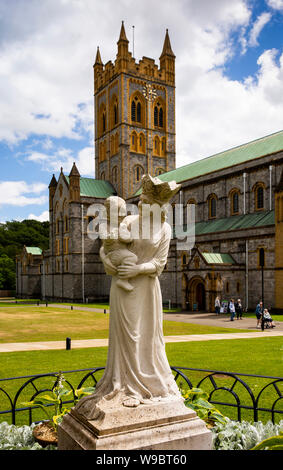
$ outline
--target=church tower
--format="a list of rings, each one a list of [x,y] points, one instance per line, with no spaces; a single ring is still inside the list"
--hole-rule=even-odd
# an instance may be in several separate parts
[[[134,195],[140,186],[142,174],[148,173],[155,176],[175,168],[175,56],[171,47],[169,35],[167,29],[160,59],[160,66],[156,65],[153,59],[144,57],[137,63],[129,49],[129,42],[122,22],[119,39],[117,43],[118,48],[115,62],[103,64],[98,47],[94,67],[95,138],[95,178],[109,180],[120,196],[126,199]]]

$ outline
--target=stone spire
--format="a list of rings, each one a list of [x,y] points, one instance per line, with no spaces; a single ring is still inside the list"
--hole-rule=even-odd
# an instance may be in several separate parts
[[[124,21],[122,21],[121,29],[120,32],[120,36],[117,44],[122,41],[127,41],[125,42],[129,43],[128,39],[127,39],[124,26]]]
[[[70,201],[77,202],[81,201],[80,200],[80,174],[76,166],[75,161],[69,175],[69,183]]]
[[[172,49],[169,36],[168,29],[166,29],[166,33],[163,48],[162,53],[160,57],[160,60],[164,55],[170,56],[175,58],[175,56],[172,50]]]
[[[175,84],[175,56],[172,50],[168,30],[167,28],[163,47],[162,53],[160,57],[160,69],[164,71],[165,73],[165,78],[168,84],[173,85]]]
[[[97,52],[95,62],[94,66],[95,65],[103,65],[103,63],[101,59],[101,53],[100,55],[99,45],[97,48]]]

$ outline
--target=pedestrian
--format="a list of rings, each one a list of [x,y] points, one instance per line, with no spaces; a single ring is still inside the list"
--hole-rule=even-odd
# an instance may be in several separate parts
[[[219,315],[220,313],[220,307],[221,303],[220,302],[220,298],[217,296],[215,300],[215,309],[216,315]]]
[[[261,324],[261,320],[263,313],[263,303],[264,302],[260,301],[256,308],[255,315],[256,313],[257,323],[256,328],[260,328]]]
[[[230,318],[231,321],[234,321],[235,313],[235,308],[234,299],[231,299],[229,305],[229,311],[231,315]]]
[[[242,306],[241,299],[238,299],[235,305],[236,314],[237,316],[237,320],[242,320],[243,307]]]
[[[264,325],[267,324],[269,328],[274,328],[276,326],[268,310],[269,309],[264,309],[263,314],[262,322],[262,326],[261,327],[263,331],[264,329]]]

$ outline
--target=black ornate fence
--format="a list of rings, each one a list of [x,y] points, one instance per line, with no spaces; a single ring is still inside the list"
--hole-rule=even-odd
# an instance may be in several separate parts
[[[264,415],[265,420],[269,419],[274,423],[282,419],[283,409],[283,377],[263,376],[202,369],[195,369],[183,367],[171,367],[172,371],[179,386],[184,389],[194,387],[203,389],[208,395],[208,400],[225,414],[229,415],[234,414],[231,418],[240,421],[244,418],[250,421],[260,421]],[[0,420],[10,420],[12,424],[29,424],[45,419],[42,410],[34,408],[23,406],[23,402],[32,401],[35,397],[52,390],[56,384],[58,372],[30,376],[14,377],[0,380]],[[87,386],[95,386],[102,375],[104,367],[97,368],[62,371],[65,378],[64,386],[73,392],[72,400],[65,401],[64,404],[73,402],[75,390]],[[11,390],[11,381],[22,382],[13,397]],[[72,382],[65,377],[72,375]],[[230,410],[226,414],[225,410]]]

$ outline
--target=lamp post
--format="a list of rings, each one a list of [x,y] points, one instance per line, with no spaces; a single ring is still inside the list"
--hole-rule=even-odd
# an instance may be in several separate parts
[[[261,274],[262,292],[262,310],[263,308],[262,314],[261,325],[261,329],[264,330],[264,273],[265,255],[264,248],[260,248],[259,253],[259,264],[261,267]]]

